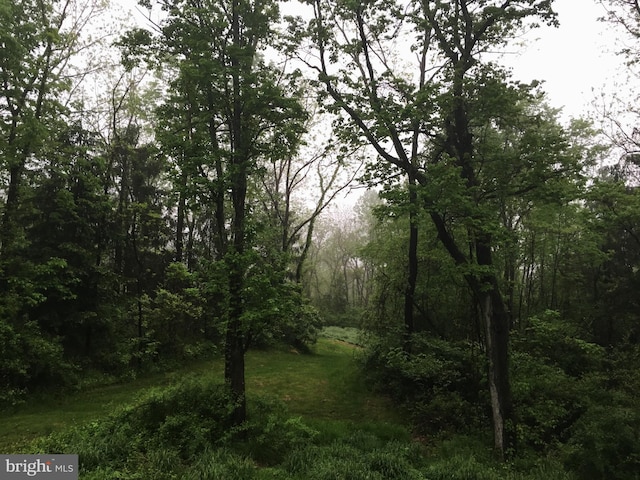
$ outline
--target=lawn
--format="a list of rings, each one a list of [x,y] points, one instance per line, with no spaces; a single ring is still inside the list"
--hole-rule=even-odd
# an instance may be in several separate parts
[[[301,354],[294,350],[283,349],[250,351],[247,355],[246,371],[248,396],[257,395],[275,396],[286,403],[291,413],[313,421],[332,420],[338,421],[396,423],[401,422],[400,416],[393,410],[387,400],[368,392],[360,375],[354,357],[357,351],[354,347],[332,339],[320,339],[310,354]],[[177,370],[145,376],[129,382],[99,387],[78,393],[34,399],[10,412],[5,412],[0,420],[0,453],[19,453],[31,440],[72,425],[85,423],[107,415],[116,408],[131,402],[151,388],[171,385],[188,375],[195,375],[211,382],[222,382],[222,360],[195,362]]]

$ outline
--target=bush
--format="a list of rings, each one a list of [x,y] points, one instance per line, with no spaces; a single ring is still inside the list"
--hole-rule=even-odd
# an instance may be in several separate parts
[[[640,471],[640,414],[634,402],[627,399],[620,400],[613,394],[610,403],[591,406],[580,419],[572,430],[572,435],[565,448],[567,465],[582,478],[616,480],[636,480]]]
[[[291,346],[301,351],[308,351],[310,346],[316,343],[320,329],[321,321],[317,311],[302,294],[300,285],[285,280],[277,281],[266,276],[255,274],[251,278],[246,287],[248,297],[244,320],[249,327],[252,345],[259,347],[274,346],[280,344]]]
[[[159,448],[171,448],[179,451],[183,459],[191,458],[194,454],[214,445],[224,444],[228,439],[231,423],[230,417],[234,407],[231,395],[225,385],[205,384],[196,379],[189,379],[174,387],[155,391],[126,410],[119,420],[130,425],[141,438],[145,445],[153,445]]]
[[[389,394],[410,412],[414,427],[421,433],[432,433],[453,428],[467,429],[485,420],[486,400],[481,396],[483,381],[483,377],[478,368],[478,363],[468,345],[460,343],[452,343],[422,335],[413,335],[412,353],[408,354],[400,347],[382,339],[370,343],[363,357],[363,367],[370,381],[376,389]]]
[[[239,428],[247,442],[238,446],[241,452],[248,454],[251,458],[264,465],[275,465],[280,463],[289,452],[297,446],[309,443],[317,436],[318,432],[305,424],[300,417],[290,417],[285,404],[280,401],[259,398],[249,404],[249,419]]]
[[[79,454],[82,471],[91,471],[101,469],[130,467],[131,471],[144,470],[148,456],[153,452],[169,451],[177,462],[190,460],[203,451],[230,442],[230,416],[233,406],[230,394],[224,385],[207,385],[190,378],[178,385],[162,390],[155,390],[132,405],[117,412],[104,420],[58,433],[37,442],[35,448],[42,452],[66,452]]]
[[[526,353],[513,352],[511,360],[512,368],[512,395],[517,417],[518,443],[522,446],[532,447],[538,451],[548,450],[567,440],[570,428],[585,410],[584,398],[580,381],[570,376],[557,366],[545,364],[543,360]]]
[[[627,346],[608,353],[602,348],[577,337],[577,333],[571,325],[563,321],[556,312],[549,311],[540,316],[532,318],[529,326],[524,332],[513,336],[512,371],[512,387],[521,443],[533,447],[538,451],[559,452],[567,468],[576,473],[582,478],[635,479],[640,468],[640,413],[637,408],[637,393],[640,386],[640,348]]]
[[[27,322],[18,329],[5,322],[0,317],[0,377],[3,387],[0,391],[0,408],[14,405],[20,402],[26,393],[45,388],[64,388],[69,387],[77,383],[76,371],[73,365],[64,359],[63,350],[58,339],[45,337],[35,322]]]
[[[78,453],[82,470],[91,479],[168,479],[199,478],[252,479],[256,461],[263,465],[274,465],[279,463],[294,449],[311,442],[318,433],[303,423],[300,418],[290,417],[283,402],[259,399],[249,402],[249,421],[238,427],[231,425],[231,415],[234,405],[225,385],[205,384],[194,377],[166,389],[155,389],[131,405],[116,412],[104,420],[69,429],[37,441],[33,450],[40,452]]]
[[[522,332],[513,335],[512,342],[515,350],[529,353],[533,357],[544,359],[545,363],[556,366],[568,375],[579,377],[590,372],[602,369],[606,352],[602,347],[580,338],[577,328],[561,318],[559,312],[548,310],[542,314],[529,319],[527,328]]]

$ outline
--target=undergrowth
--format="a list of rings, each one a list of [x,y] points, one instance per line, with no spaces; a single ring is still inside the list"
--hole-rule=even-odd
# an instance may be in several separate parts
[[[34,442],[31,451],[36,452],[78,453],[80,461],[81,478],[92,480],[176,479],[233,480],[445,480],[494,479],[531,480],[572,480],[552,459],[536,465],[528,472],[514,465],[499,465],[494,462],[484,443],[471,437],[458,436],[439,442],[437,448],[429,448],[422,439],[412,439],[410,434],[402,425],[379,422],[363,423],[321,419],[304,419],[290,414],[283,402],[263,397],[249,399],[249,420],[239,427],[233,427],[229,421],[233,403],[225,386],[206,382],[194,377],[164,390],[155,389],[103,419],[55,433]]]

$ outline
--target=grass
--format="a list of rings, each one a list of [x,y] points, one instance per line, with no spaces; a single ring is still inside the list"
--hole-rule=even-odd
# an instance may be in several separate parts
[[[294,350],[284,350],[250,351],[247,356],[246,370],[248,395],[271,395],[284,401],[292,414],[301,416],[313,422],[331,423],[331,421],[397,423],[402,421],[387,400],[367,391],[354,361],[355,348],[329,339],[321,338],[310,354],[300,354]],[[219,383],[222,379],[223,366],[221,360],[195,362],[174,371],[148,375],[129,382],[99,387],[76,393],[33,399],[0,417],[0,453],[19,453],[33,440],[73,425],[80,425],[105,416],[117,408],[129,403],[152,388],[172,385],[187,374],[197,376],[205,380]]]
[[[353,345],[362,346],[362,332],[359,328],[351,327],[328,326],[323,328],[320,334],[322,337],[342,341]]]
[[[48,398],[45,402],[33,400],[0,419],[0,453],[15,453],[37,451],[79,453],[83,478],[97,480],[154,478],[160,480],[200,478],[232,480],[521,480],[576,480],[574,476],[565,471],[560,461],[552,457],[524,462],[522,466],[498,464],[492,459],[489,440],[474,436],[454,435],[417,442],[412,439],[405,422],[386,399],[368,392],[353,357],[361,350],[342,341],[322,338],[309,355],[290,349],[248,352],[246,366],[249,415],[246,440],[234,443],[220,419],[228,405],[221,396],[222,360],[196,362],[174,371],[155,374],[126,383],[95,388],[71,395]]]

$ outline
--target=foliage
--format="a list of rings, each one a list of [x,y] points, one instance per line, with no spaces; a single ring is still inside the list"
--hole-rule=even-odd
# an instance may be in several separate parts
[[[349,436],[325,446],[303,446],[293,451],[285,460],[283,466],[286,472],[294,478],[303,478],[317,480],[339,479],[344,480],[362,480],[366,479],[385,480],[401,479],[416,480],[424,478],[420,472],[420,455],[418,446],[399,442],[392,442],[384,443],[374,436],[361,432],[357,432]]]
[[[578,328],[560,317],[560,312],[548,310],[541,315],[531,317],[528,321],[528,326],[515,335],[513,341],[515,350],[525,351],[532,357],[558,368],[566,374],[575,377],[579,377],[585,374],[602,369],[605,355],[605,350],[601,347],[580,338]]]
[[[638,346],[628,346],[607,356],[605,368],[584,381],[580,395],[585,406],[584,413],[571,428],[569,438],[562,450],[565,456],[565,463],[574,471],[584,478],[600,478],[633,479],[637,474],[640,463],[640,451],[638,447],[640,435],[640,419],[636,405],[637,389],[640,384]]]
[[[302,294],[300,285],[291,281],[286,278],[286,268],[274,269],[272,264],[263,261],[253,262],[250,276],[247,280],[245,288],[246,308],[244,319],[251,345],[260,347],[284,344],[307,352],[309,347],[316,342],[320,325],[319,313]]]
[[[519,83],[484,53],[500,49],[529,21],[556,22],[548,0],[458,0],[415,3],[408,9],[396,1],[348,2],[321,0],[300,4],[313,9],[313,17],[290,19],[289,31],[280,36],[278,2],[143,0],[144,7],[164,9],[155,30],[130,30],[119,41],[126,73],[117,68],[97,82],[99,106],[82,100],[71,83],[86,76],[75,70],[90,26],[84,10],[93,12],[100,2],[0,0],[0,68],[3,84],[0,101],[0,406],[12,406],[43,391],[87,384],[91,378],[129,378],[226,349],[240,367],[248,347],[292,346],[255,361],[248,383],[280,397],[297,409],[294,416],[275,402],[250,399],[250,420],[230,429],[229,413],[238,405],[222,387],[196,381],[153,392],[109,418],[44,440],[41,448],[80,451],[90,478],[327,478],[337,475],[358,478],[569,478],[568,469],[585,478],[635,478],[640,460],[639,373],[640,201],[636,134],[613,138],[624,151],[623,162],[595,172],[594,164],[607,149],[586,120],[562,124],[537,83]],[[459,432],[479,439],[476,445],[421,465],[415,445],[354,431],[354,423],[329,426],[327,418],[355,421],[386,409],[385,397],[363,396],[362,378],[407,409],[415,432],[463,447]],[[498,375],[506,411],[513,396],[515,416],[507,422],[519,439],[512,466],[496,466],[487,455],[482,427],[494,405],[485,392]],[[362,180],[373,187],[350,214],[323,209],[335,195],[342,165],[362,155],[369,160]],[[312,95],[333,123],[331,148],[310,160],[301,155]],[[320,199],[310,215],[290,198],[300,174],[317,169]],[[610,0],[615,7],[632,7],[625,17],[612,9],[610,17],[638,38],[638,2]],[[362,350],[316,339],[321,335],[367,346]],[[286,55],[297,57],[312,73],[293,71]],[[357,350],[363,373],[340,357]],[[311,352],[291,365],[278,355]],[[311,412],[322,418],[315,425],[304,416]],[[496,371],[495,345],[504,368]],[[48,422],[33,431],[59,428]],[[357,338],[354,326],[368,329]]]
[[[584,392],[579,382],[554,365],[550,365],[542,359],[527,353],[514,352],[512,356],[513,368],[513,392],[518,418],[517,430],[520,444],[543,452],[554,448],[569,437],[569,430],[582,414],[585,408]]]
[[[73,385],[76,380],[76,368],[64,358],[63,348],[58,339],[49,337],[43,334],[36,323],[28,322],[18,328],[11,326],[0,317],[0,374],[4,387],[0,396],[0,409],[14,405],[22,400],[27,391],[50,389],[61,389]]]
[[[415,467],[419,456],[417,447],[362,432],[351,433],[348,439],[335,440],[315,447],[319,432],[309,426],[299,417],[291,417],[283,403],[265,399],[256,399],[249,402],[250,420],[239,427],[231,427],[232,397],[225,386],[205,383],[200,379],[191,378],[167,389],[151,391],[132,404],[101,420],[79,427],[74,427],[35,442],[33,448],[37,451],[75,452],[79,454],[83,477],[96,479],[109,478],[135,479],[142,478],[234,478],[251,479],[259,475],[256,464],[273,466],[272,472],[280,478],[302,478],[309,471],[315,471],[310,478],[323,478],[335,469],[348,467],[348,457],[352,456],[352,467],[366,467],[357,479],[369,472],[377,478],[420,478]],[[311,463],[299,464],[300,458],[316,457]]]
[[[635,369],[638,364],[632,349],[623,355],[612,356],[599,346],[578,338],[574,327],[555,312],[547,312],[544,316],[533,318],[529,328],[514,338],[514,353],[512,357],[514,368],[514,398],[518,415],[518,430],[521,442],[537,451],[556,452],[563,461],[567,469],[583,478],[633,478],[639,463],[638,439],[640,423],[634,404],[634,393],[637,383]]]
[[[389,338],[371,342],[367,347],[363,360],[363,367],[376,389],[391,396],[410,412],[412,419],[412,423],[417,432],[433,434],[443,431],[472,428],[484,419],[485,399],[480,396],[482,381],[482,374],[476,356],[481,352],[474,352],[470,345],[442,341],[426,335],[415,334],[412,339],[412,354],[406,354],[401,345],[393,346]]]
[[[370,233],[372,227],[373,219],[370,207],[379,201],[375,191],[367,191],[358,201],[353,209],[339,209],[329,212],[318,220],[315,230],[313,247],[309,257],[311,261],[304,278],[305,288],[313,303],[321,313],[324,325],[355,327],[359,326],[360,314],[370,300],[371,292],[372,263],[362,255],[362,247]]]
[[[77,451],[82,461],[81,468],[90,471],[100,467],[115,466],[137,461],[135,457],[148,449],[171,449],[182,459],[187,459],[209,446],[223,443],[229,434],[229,417],[233,406],[230,393],[221,385],[205,385],[196,380],[192,379],[168,389],[152,391],[131,405],[118,411],[102,421],[95,422],[54,435],[37,443],[37,449],[44,451]]]
[[[566,462],[570,469],[575,472],[582,478],[632,479],[636,478],[640,462],[640,449],[638,445],[640,438],[640,415],[635,405],[627,398],[621,401],[613,394],[609,404],[591,405],[572,429],[572,435],[565,448]]]
[[[238,429],[247,440],[245,445],[238,447],[241,451],[260,464],[269,466],[280,464],[288,453],[302,445],[313,442],[319,433],[306,424],[301,417],[291,417],[284,403],[261,397],[250,403],[249,408],[250,419]]]

